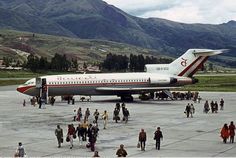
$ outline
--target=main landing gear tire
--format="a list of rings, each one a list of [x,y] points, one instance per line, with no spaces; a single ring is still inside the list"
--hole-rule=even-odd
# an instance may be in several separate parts
[[[133,102],[133,97],[130,95],[126,96],[121,96],[121,101],[128,102]]]

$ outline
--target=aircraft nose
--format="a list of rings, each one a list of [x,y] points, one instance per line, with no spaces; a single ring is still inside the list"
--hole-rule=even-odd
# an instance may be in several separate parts
[[[21,93],[24,93],[25,89],[25,86],[24,88],[21,84],[20,86],[18,86],[16,90]]]

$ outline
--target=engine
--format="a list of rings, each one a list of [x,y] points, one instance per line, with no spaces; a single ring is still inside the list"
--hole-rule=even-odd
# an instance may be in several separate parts
[[[193,84],[198,83],[198,79],[191,77],[193,78],[189,77],[177,77],[177,83],[176,81],[177,85],[183,86],[181,85],[184,85]]]
[[[159,78],[149,78],[150,82],[150,84],[164,85],[171,84],[175,84],[177,81],[177,79],[173,77],[163,77]]]

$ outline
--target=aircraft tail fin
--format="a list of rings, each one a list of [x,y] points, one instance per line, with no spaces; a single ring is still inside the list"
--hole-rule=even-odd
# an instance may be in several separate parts
[[[208,58],[210,56],[212,56],[220,54],[227,51],[226,49],[217,50],[207,49],[189,49],[181,56],[169,64],[147,64],[146,67],[147,72],[158,72],[164,74],[179,76],[190,77],[192,77],[194,73],[195,74],[198,69],[202,67],[204,63]]]
[[[209,57],[210,56],[212,56],[220,54],[226,51],[225,49],[220,50],[202,49],[189,49],[188,51],[171,63],[170,64],[169,66],[170,72],[171,73],[178,76],[191,77],[195,74],[198,69],[200,69]]]

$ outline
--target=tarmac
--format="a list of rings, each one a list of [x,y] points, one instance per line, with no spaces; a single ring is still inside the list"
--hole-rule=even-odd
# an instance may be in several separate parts
[[[86,141],[80,145],[78,139],[74,139],[74,148],[70,150],[70,144],[64,140],[61,148],[57,148],[57,141],[54,132],[57,124],[60,124],[64,131],[64,137],[67,132],[67,124],[74,123],[76,127],[78,123],[72,121],[73,117],[73,110],[81,107],[83,114],[88,107],[92,114],[97,108],[101,115],[104,110],[107,110],[109,115],[108,129],[103,129],[102,118],[99,119],[99,126],[100,130],[96,145],[96,149],[101,157],[116,157],[115,153],[121,143],[124,145],[129,157],[232,157],[236,156],[236,143],[232,144],[228,143],[224,144],[220,136],[220,130],[224,123],[228,123],[232,121],[236,122],[236,93],[210,92],[199,92],[202,99],[201,103],[194,103],[196,112],[192,118],[186,118],[184,111],[186,104],[194,102],[189,100],[177,101],[160,101],[156,100],[142,101],[138,100],[136,95],[135,101],[131,103],[125,103],[131,115],[127,124],[123,122],[116,123],[112,120],[112,116],[115,104],[120,99],[115,96],[93,96],[91,102],[83,102],[79,101],[79,97],[76,97],[76,101],[74,105],[68,105],[67,102],[62,102],[58,96],[54,106],[46,105],[46,109],[40,109],[31,105],[29,101],[30,97],[19,93],[15,90],[16,86],[0,87],[0,157],[13,157],[19,141],[22,142],[28,157],[92,157],[94,153],[85,147]],[[206,100],[220,101],[220,97],[225,99],[225,106],[224,110],[217,113],[203,113],[203,105]],[[142,151],[137,147],[138,137],[141,128],[145,129],[147,133],[146,151]],[[155,130],[160,125],[164,138],[161,144],[161,150],[156,150],[153,138]],[[23,100],[26,99],[26,107],[23,107]],[[92,115],[89,119],[92,120]]]

